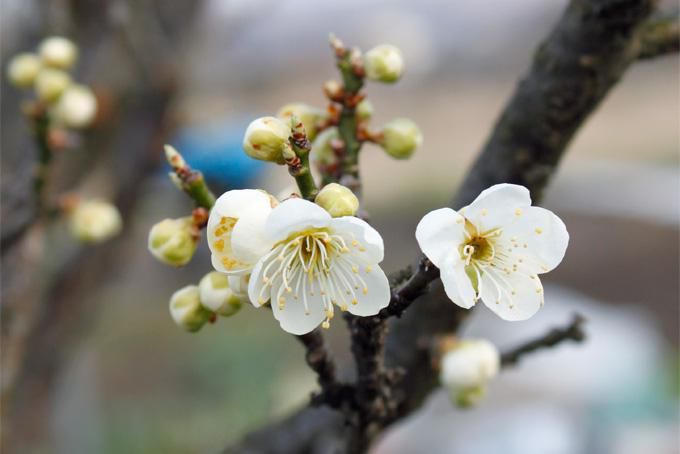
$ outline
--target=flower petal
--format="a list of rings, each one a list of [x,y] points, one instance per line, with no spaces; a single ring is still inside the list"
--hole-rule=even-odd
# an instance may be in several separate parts
[[[447,295],[455,304],[466,309],[472,307],[475,303],[475,291],[470,280],[465,271],[465,264],[457,254],[451,254],[446,257],[443,265],[440,269],[440,277],[444,286],[445,291]]]
[[[378,263],[382,262],[384,255],[384,244],[381,235],[371,226],[366,222],[358,218],[351,216],[346,216],[331,219],[331,229],[336,233],[342,236],[345,240],[349,242],[348,247],[353,247],[352,241],[356,241],[359,243],[354,247],[363,248],[366,256],[363,260],[367,260],[369,262]]]
[[[495,185],[481,192],[479,196],[468,206],[460,210],[460,213],[466,217],[473,224],[477,227],[478,231],[483,232],[505,225],[512,221],[514,216],[521,214],[524,209],[531,206],[531,200],[529,191],[525,186],[504,183]]]
[[[454,210],[449,208],[442,208],[430,212],[423,217],[417,226],[415,235],[420,248],[422,251],[435,266],[441,268],[443,265],[447,256],[454,253],[458,254],[457,249],[465,240],[464,223],[464,218]]]
[[[526,320],[535,314],[543,304],[543,288],[539,278],[535,275],[531,276],[519,273],[508,275],[496,269],[487,268],[482,275],[482,282],[480,290],[481,297],[485,305],[503,319],[510,321]]]
[[[248,286],[250,277],[250,273],[245,275],[237,276],[228,276],[229,287],[233,292],[237,296],[241,298],[248,298]]]
[[[517,247],[512,253],[523,259],[530,274],[538,274],[547,272],[555,268],[563,260],[569,240],[569,235],[562,220],[550,211],[540,207],[530,207],[525,209],[521,215],[516,217],[515,221],[503,229],[502,238],[512,240]]]
[[[278,252],[276,249],[260,259],[253,268],[250,274],[247,291],[249,300],[255,307],[259,307],[269,301],[271,292],[266,289],[263,289],[266,281],[263,274],[266,267],[272,260],[276,260]]]
[[[221,195],[216,201],[211,213],[211,218],[216,216],[219,223],[219,217],[227,217],[240,218],[247,212],[252,210],[263,211],[267,211],[271,210],[271,199],[270,195],[263,191],[251,189],[245,189],[241,190],[230,190]]]
[[[384,271],[377,264],[372,266],[363,266],[359,271],[360,277],[364,280],[366,287],[366,293],[363,292],[363,288],[356,292],[357,304],[352,304],[348,305],[347,310],[354,315],[363,316],[371,316],[375,315],[383,308],[389,304],[391,295],[389,283]]]
[[[328,212],[314,203],[303,199],[293,198],[284,201],[272,210],[266,222],[265,228],[267,233],[272,241],[277,242],[287,238],[292,233],[302,231],[311,228],[318,228],[327,227],[330,223],[332,218]]]
[[[269,238],[265,230],[265,223],[271,211],[251,210],[238,220],[231,233],[231,245],[234,257],[240,261],[247,263],[256,263],[260,258],[271,250],[273,243]]]
[[[307,309],[303,301],[302,296],[296,300],[292,298],[287,298],[283,308],[274,300],[271,304],[274,316],[279,322],[282,329],[294,335],[300,335],[308,333],[315,329],[327,316],[316,279],[312,285],[314,296],[307,294],[304,296],[307,303]],[[272,286],[272,295],[286,294],[280,290],[283,284],[279,279],[278,285]]]

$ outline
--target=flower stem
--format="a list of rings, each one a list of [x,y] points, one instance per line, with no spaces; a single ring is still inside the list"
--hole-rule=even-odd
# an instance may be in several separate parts
[[[215,196],[209,188],[206,183],[203,175],[200,171],[192,169],[186,162],[180,153],[171,146],[166,146],[165,151],[166,159],[173,169],[173,173],[169,175],[178,188],[187,194],[194,202],[196,207],[210,210],[213,206],[215,202]]]
[[[319,191],[310,169],[309,157],[311,149],[311,145],[308,139],[302,122],[294,116],[290,119],[293,132],[290,141],[290,146],[284,156],[288,156],[286,163],[288,166],[290,175],[294,177],[300,191],[301,196],[307,200],[314,201]]]

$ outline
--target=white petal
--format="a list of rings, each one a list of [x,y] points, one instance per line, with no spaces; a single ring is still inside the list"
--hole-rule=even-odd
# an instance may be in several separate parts
[[[440,269],[440,277],[444,286],[445,291],[447,295],[453,302],[459,306],[467,309],[471,307],[475,304],[475,291],[470,280],[465,271],[465,264],[456,253],[447,256],[442,267]]]
[[[526,208],[531,206],[531,200],[529,190],[523,186],[511,184],[497,184],[485,190],[468,206],[459,211],[475,225],[480,232],[484,232],[507,224],[512,221],[516,213],[520,213]]]
[[[332,219],[328,212],[316,204],[306,200],[297,198],[293,198],[285,201],[272,210],[267,220],[265,228],[268,235],[275,243],[286,238],[291,234],[295,232],[303,231],[310,228],[318,228],[327,227]]]
[[[231,235],[231,245],[234,257],[240,261],[247,263],[255,263],[261,257],[270,251],[273,244],[265,232],[265,223],[270,211],[258,211],[254,210],[249,212],[238,220],[233,229]]]
[[[265,284],[263,277],[263,272],[267,264],[272,260],[276,260],[276,253],[273,251],[259,260],[251,271],[247,290],[249,299],[253,306],[259,307],[267,302],[270,296],[270,292],[264,291],[262,289]]]
[[[381,235],[371,226],[366,222],[358,218],[351,216],[346,216],[331,219],[331,229],[336,233],[340,234],[346,241],[349,240],[348,247],[352,248],[352,240],[359,241],[359,247],[365,248],[365,259],[369,262],[378,263],[382,262],[384,255],[384,244]]]
[[[569,235],[562,220],[550,211],[540,207],[527,207],[513,222],[503,229],[502,237],[506,243],[509,239],[514,238],[519,247],[514,248],[513,254],[523,259],[530,273],[545,273],[555,268],[563,260],[569,240]]]
[[[250,275],[248,274],[238,276],[228,276],[229,287],[231,288],[235,295],[244,298],[248,298],[248,287]]]
[[[383,270],[376,264],[368,267],[364,266],[360,268],[359,275],[365,281],[367,291],[364,295],[363,289],[359,289],[356,293],[357,304],[349,304],[347,309],[350,313],[360,316],[370,316],[375,315],[383,308],[389,304],[391,296],[389,282]]]
[[[296,300],[290,297],[286,298],[286,302],[283,310],[274,300],[271,304],[274,316],[279,322],[282,329],[292,334],[299,335],[305,334],[310,332],[318,326],[326,317],[324,306],[316,280],[314,283],[314,296],[306,295],[307,306],[310,311],[307,313],[301,297]],[[272,294],[276,295],[282,283],[279,281],[279,285],[273,287]]]
[[[535,314],[543,304],[543,289],[539,277],[518,273],[506,274],[498,270],[487,268],[482,275],[482,281],[480,292],[484,304],[504,320],[513,321],[526,320]]]
[[[464,218],[454,210],[449,208],[442,208],[430,212],[423,217],[417,226],[415,235],[421,250],[435,266],[441,268],[443,265],[447,256],[454,253],[458,254],[458,247],[465,241],[464,224]]]
[[[211,213],[211,219],[214,213],[219,223],[219,217],[228,217],[239,218],[249,211],[254,210],[263,211],[267,211],[271,210],[271,199],[269,195],[263,191],[250,189],[245,189],[241,190],[230,190],[221,195],[216,201]]]

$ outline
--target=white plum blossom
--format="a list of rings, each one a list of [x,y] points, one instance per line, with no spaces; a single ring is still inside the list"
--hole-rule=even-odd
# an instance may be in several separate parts
[[[482,397],[485,385],[498,374],[500,367],[500,355],[496,347],[488,341],[483,339],[467,339],[459,342],[442,356],[441,362],[440,381],[442,385],[446,387],[453,400],[462,406],[467,406]]]
[[[285,331],[298,335],[310,332],[320,324],[327,328],[334,313],[334,306],[358,316],[369,316],[377,314],[390,301],[390,290],[387,278],[378,264],[383,260],[384,247],[382,239],[378,232],[362,220],[351,216],[333,218],[326,210],[311,202],[296,197],[283,202],[271,211],[264,224],[265,244],[270,250],[257,261],[250,277],[248,290],[251,303],[257,307],[270,301],[274,316]],[[235,234],[232,238],[232,245],[238,248]]]
[[[237,293],[243,293],[245,289],[241,279],[247,280],[247,276],[260,258],[270,250],[273,243],[264,234],[264,223],[276,202],[274,198],[267,193],[259,190],[246,189],[228,191],[218,198],[210,214],[207,226],[207,234],[213,268],[219,271],[236,277],[228,283]]]
[[[543,287],[538,275],[554,269],[563,259],[569,240],[569,235],[563,222],[549,210],[532,206],[528,189],[522,186],[509,184],[499,184],[485,190],[468,206],[456,211],[449,208],[438,209],[427,214],[417,226],[416,237],[422,251],[440,270],[441,279],[448,297],[455,303],[464,308],[471,308],[480,297],[485,305],[503,319],[512,321],[529,319],[544,303]]]

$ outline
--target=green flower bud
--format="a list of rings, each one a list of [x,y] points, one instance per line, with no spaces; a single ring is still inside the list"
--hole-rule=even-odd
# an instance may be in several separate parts
[[[35,79],[35,88],[37,96],[41,101],[50,102],[56,101],[71,84],[71,78],[69,74],[61,70],[49,68],[41,69]]]
[[[368,121],[372,117],[374,110],[372,103],[367,99],[363,99],[356,107],[356,115],[359,121]]]
[[[213,312],[226,317],[233,315],[240,310],[242,303],[242,299],[233,292],[229,285],[229,279],[227,275],[214,271],[205,275],[199,283],[200,301],[203,306]]]
[[[75,44],[68,39],[56,36],[47,38],[39,45],[39,53],[44,64],[51,67],[62,69],[68,69],[72,67],[76,60],[78,55],[78,50]]]
[[[288,143],[291,132],[291,127],[286,122],[274,117],[261,117],[250,123],[245,133],[243,143],[243,147],[247,155],[255,159],[283,164],[284,160],[282,156],[282,152],[284,144]]]
[[[173,266],[182,266],[188,263],[192,258],[197,247],[197,238],[195,232],[195,228],[191,217],[183,217],[176,219],[166,219],[154,225],[150,231],[148,241],[148,247],[151,254],[163,263]]]
[[[331,144],[334,140],[339,139],[339,133],[337,127],[331,127],[321,132],[312,144],[312,159],[319,165],[331,165],[337,163],[337,158]]]
[[[387,123],[382,130],[383,138],[381,145],[386,152],[395,159],[408,159],[422,143],[422,135],[417,125],[409,119],[403,118],[396,118]]]
[[[203,307],[200,302],[199,289],[196,285],[188,285],[174,292],[170,299],[169,307],[171,316],[177,325],[190,332],[195,332],[201,329],[210,318],[211,312]]]
[[[368,51],[364,57],[364,66],[367,79],[385,83],[393,83],[400,79],[404,70],[404,64],[401,52],[398,48],[392,45],[379,45]]]
[[[80,202],[70,214],[70,231],[75,238],[85,243],[96,243],[106,241],[119,233],[122,227],[122,218],[117,208],[108,202],[97,200],[86,201]]]
[[[334,217],[351,216],[355,215],[359,207],[359,200],[349,188],[336,183],[330,183],[323,187],[314,201]]]
[[[318,131],[317,124],[325,118],[325,111],[303,103],[291,103],[282,107],[277,114],[277,117],[290,123],[291,118],[294,116],[303,124],[308,140],[312,141],[316,136]]]
[[[95,96],[91,89],[87,86],[74,84],[68,87],[60,97],[55,106],[53,113],[56,121],[70,128],[83,128],[89,126],[95,118],[97,110],[97,101]]]
[[[10,83],[17,87],[24,88],[31,87],[34,83],[35,79],[41,68],[41,61],[37,55],[30,53],[22,53],[13,57],[9,62],[7,68],[7,76]]]

